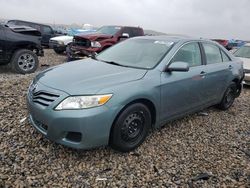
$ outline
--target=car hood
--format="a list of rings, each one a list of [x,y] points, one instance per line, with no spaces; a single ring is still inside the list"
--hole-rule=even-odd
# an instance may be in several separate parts
[[[73,36],[69,36],[65,35],[67,36],[63,35],[65,36],[59,36],[51,38],[50,40],[60,41],[64,41],[62,42],[70,40],[72,41],[73,40]]]
[[[244,69],[246,69],[250,70],[250,58],[241,58],[243,57],[239,58],[243,61],[243,65]]]
[[[35,82],[39,81],[42,84],[55,89],[63,91],[71,95],[78,95],[95,94],[99,91],[105,88],[115,85],[121,84],[127,82],[134,81],[142,78],[146,74],[147,70],[131,68],[114,65],[94,60],[90,59],[81,60],[68,63],[51,68],[46,70],[37,75]]]
[[[88,39],[93,41],[98,39],[99,38],[103,39],[101,40],[112,38],[112,35],[107,35],[98,33],[95,33],[86,35],[79,34],[76,36],[75,37],[83,38]]]

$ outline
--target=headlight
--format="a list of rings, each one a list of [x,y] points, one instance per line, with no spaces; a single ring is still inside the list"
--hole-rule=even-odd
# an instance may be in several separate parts
[[[61,110],[78,109],[83,109],[95,107],[103,105],[109,101],[109,100],[112,96],[112,94],[105,94],[107,95],[102,95],[84,96],[75,96],[69,97],[63,100],[55,109],[57,110]]]
[[[62,41],[58,41],[59,46],[60,45],[64,45],[64,42]]]
[[[91,43],[91,47],[97,48],[101,48],[101,44],[100,43],[96,41],[92,41]]]

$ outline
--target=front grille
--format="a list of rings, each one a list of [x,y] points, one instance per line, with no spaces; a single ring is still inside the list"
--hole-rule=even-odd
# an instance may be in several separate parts
[[[244,69],[245,74],[246,73],[250,73],[250,69]]]
[[[48,129],[48,126],[45,124],[44,124],[41,122],[37,120],[32,116],[31,117],[34,123],[37,128],[42,130],[43,132],[47,133]]]
[[[89,40],[88,39],[75,37],[73,40],[74,45],[77,46],[86,47],[88,47],[86,48],[91,47],[91,41]]]
[[[50,93],[48,92],[43,91],[40,91],[36,92],[32,94],[31,93],[32,100],[33,102],[46,107],[48,106],[56,100],[59,96],[60,95]]]

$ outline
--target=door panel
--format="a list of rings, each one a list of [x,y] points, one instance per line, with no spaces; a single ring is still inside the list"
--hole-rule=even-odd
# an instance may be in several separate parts
[[[196,42],[190,42],[183,45],[176,53],[172,59],[170,63],[179,62],[187,62],[190,68],[188,72],[163,72],[161,76],[161,112],[162,121],[173,117],[171,116],[178,116],[190,112],[194,111],[200,108],[205,105],[207,101],[204,95],[207,89],[204,80],[206,73],[204,70],[203,59],[201,53],[201,49],[200,45]]]
[[[165,120],[177,115],[177,116],[199,108],[205,103],[203,93],[206,88],[204,84],[202,75],[199,74],[204,70],[203,65],[195,67],[191,67],[188,72],[182,72],[162,73],[161,78],[161,114],[162,120]]]
[[[229,65],[231,63],[215,63],[217,64],[212,64],[206,65],[204,68],[205,73],[206,71],[206,75],[204,79],[204,83],[207,87],[206,91],[204,94],[207,99],[209,99],[209,101],[206,101],[212,103],[217,101],[220,100],[221,96],[224,92],[227,84],[224,83],[228,83],[228,79],[230,78],[231,70],[230,72]]]
[[[233,63],[227,59],[225,60],[228,62],[223,62],[222,54],[221,51],[218,46],[208,43],[202,43],[207,64],[204,68],[205,73],[206,71],[206,76],[204,79],[204,83],[206,84],[207,88],[206,93],[203,94],[207,97],[206,98],[212,99],[212,103],[220,100],[226,88],[229,78],[230,80],[230,75],[232,75],[231,71],[230,66]]]
[[[46,26],[41,26],[42,40],[42,44],[44,45],[48,45],[49,43],[50,38],[54,37],[54,32],[50,27]]]

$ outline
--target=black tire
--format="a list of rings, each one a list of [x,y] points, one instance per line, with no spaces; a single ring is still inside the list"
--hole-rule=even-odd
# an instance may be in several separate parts
[[[60,55],[64,53],[66,49],[65,50],[63,49],[54,49],[55,53],[60,54]]]
[[[10,63],[11,63],[12,70],[17,73],[26,74],[32,73],[36,71],[39,65],[38,57],[37,56],[33,51],[25,49],[22,49],[15,51],[15,53],[14,53]]]
[[[114,124],[112,127],[110,138],[110,146],[114,149],[123,152],[127,152],[133,150],[142,144],[148,134],[149,130],[151,126],[151,114],[148,108],[144,105],[140,103],[136,103],[129,106],[119,115]]]
[[[218,108],[222,110],[226,110],[230,108],[232,105],[237,95],[237,87],[236,83],[232,82],[228,87],[225,92],[222,100],[217,106]]]

